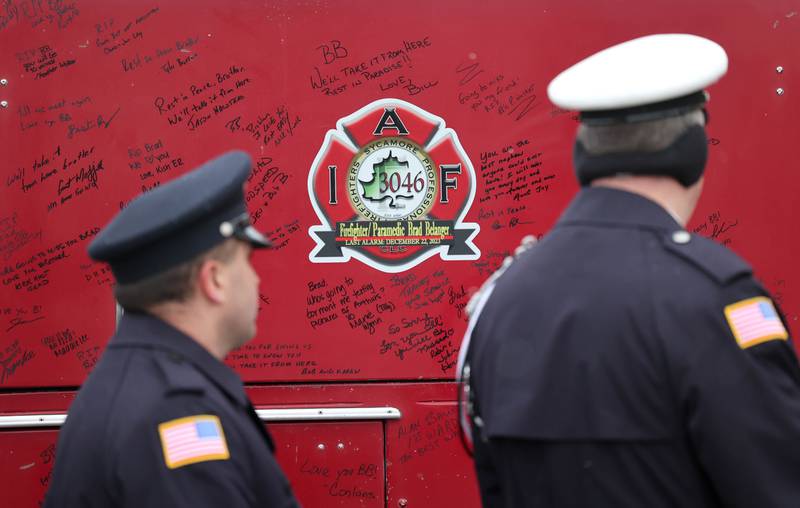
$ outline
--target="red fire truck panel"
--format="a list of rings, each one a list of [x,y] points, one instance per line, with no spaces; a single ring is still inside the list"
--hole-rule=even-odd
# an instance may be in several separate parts
[[[0,345],[0,505],[36,507],[47,487],[58,427],[75,392],[100,357],[117,318],[110,269],[87,258],[86,246],[110,218],[134,197],[231,148],[247,150],[255,162],[245,198],[256,226],[268,233],[276,248],[253,257],[262,281],[257,338],[228,357],[227,363],[239,372],[277,443],[277,456],[305,506],[467,507],[480,505],[471,464],[460,445],[456,423],[455,362],[466,323],[465,306],[470,296],[526,235],[545,235],[578,188],[570,164],[577,115],[554,107],[546,98],[547,83],[562,69],[605,46],[650,33],[688,31],[720,42],[730,56],[730,73],[710,90],[709,161],[704,196],[688,229],[726,245],[749,260],[781,306],[795,335],[800,307],[800,270],[796,261],[797,178],[792,143],[797,133],[800,20],[796,3],[789,0],[454,1],[401,3],[302,1],[191,1],[3,0],[0,11]]]

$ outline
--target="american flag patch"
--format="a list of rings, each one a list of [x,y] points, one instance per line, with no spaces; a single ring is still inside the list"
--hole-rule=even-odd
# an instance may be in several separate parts
[[[724,312],[734,335],[739,345],[743,349],[771,340],[786,340],[789,336],[771,300],[765,297],[751,298],[726,306]]]
[[[197,415],[177,419],[159,424],[158,428],[166,464],[171,469],[177,468],[194,463],[213,460],[225,460],[229,458],[229,452],[219,418],[214,415]]]

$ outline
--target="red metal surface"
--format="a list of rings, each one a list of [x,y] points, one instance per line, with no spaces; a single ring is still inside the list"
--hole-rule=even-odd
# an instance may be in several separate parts
[[[402,498],[411,506],[458,506],[467,508],[479,506],[477,488],[472,467],[458,437],[455,401],[455,385],[451,383],[391,383],[387,384],[355,384],[249,387],[248,394],[258,409],[317,407],[396,407],[403,416],[398,420],[361,422],[319,422],[275,423],[267,425],[276,442],[276,455],[304,506],[397,506]],[[47,476],[53,464],[47,448],[56,442],[56,430],[14,430],[0,433],[0,449],[4,451],[0,463],[0,492],[14,492],[15,507],[33,506],[44,496]],[[0,394],[0,416],[36,413],[65,413],[71,399],[71,392],[44,394]]]
[[[275,424],[269,427],[278,446],[276,452],[283,469],[304,506],[384,507],[385,490],[383,426],[380,422],[358,423]],[[55,457],[57,430],[36,430],[32,431],[12,431],[0,433],[0,485],[4,494],[4,506],[13,507],[37,506],[44,499]]]
[[[800,309],[800,270],[793,257],[799,246],[794,230],[796,179],[792,144],[798,100],[797,48],[800,44],[800,18],[793,0],[523,1],[407,2],[390,10],[365,2],[225,2],[128,2],[10,0],[0,3],[0,74],[0,99],[10,102],[0,115],[0,385],[0,412],[65,410],[69,394],[27,392],[27,388],[75,388],[93,367],[115,325],[109,270],[87,259],[85,248],[98,229],[132,197],[229,148],[247,149],[257,163],[248,191],[248,205],[258,227],[268,231],[279,248],[255,257],[262,280],[258,338],[228,358],[263,405],[371,403],[402,408],[403,420],[385,424],[386,478],[389,507],[403,498],[419,501],[408,506],[472,506],[477,496],[468,462],[451,434],[453,389],[391,383],[453,379],[452,361],[465,328],[463,309],[469,295],[518,243],[523,234],[545,234],[576,190],[570,163],[574,115],[554,108],[545,98],[545,86],[559,70],[602,47],[650,32],[690,32],[710,37],[727,48],[730,73],[711,89],[710,155],[705,192],[690,229],[724,243],[750,260],[783,309],[796,336]],[[474,241],[482,255],[474,261],[444,261],[437,255],[408,270],[390,275],[358,261],[324,264],[309,262],[315,243],[308,229],[320,223],[309,194],[308,175],[329,131],[344,118],[377,99],[399,98],[441,118],[455,133],[476,172],[476,195],[463,220],[481,225]],[[4,492],[21,483],[23,471],[2,459]],[[304,451],[314,440],[311,432],[290,435]],[[45,442],[22,446],[34,461]],[[353,384],[310,389],[327,381]],[[315,496],[315,486],[308,485],[300,496]]]
[[[37,431],[16,431],[0,432],[0,484],[3,494],[3,506],[12,507],[31,507],[40,506],[48,486],[55,457],[55,446],[57,439],[57,430],[39,430]]]
[[[258,338],[229,359],[249,382],[309,382],[329,380],[445,379],[453,375],[451,358],[463,331],[466,296],[526,233],[545,233],[576,189],[570,169],[570,139],[576,125],[570,115],[552,108],[544,96],[546,84],[563,67],[600,47],[651,31],[687,31],[709,36],[729,50],[730,74],[711,90],[711,153],[706,194],[691,227],[730,245],[753,262],[767,285],[777,293],[795,328],[799,302],[798,268],[790,261],[798,240],[787,233],[794,210],[791,145],[785,143],[796,103],[794,59],[799,36],[791,1],[597,2],[408,3],[388,17],[365,4],[271,2],[266,8],[247,1],[229,2],[223,11],[186,2],[134,4],[76,1],[56,8],[41,2],[13,0],[14,10],[0,11],[0,72],[10,83],[0,90],[10,106],[0,111],[0,133],[5,147],[0,206],[2,230],[0,265],[3,387],[76,386],[91,368],[114,326],[108,271],[86,258],[85,245],[114,212],[134,195],[230,147],[246,148],[258,163],[250,188],[250,211],[282,248],[256,257],[264,286]],[[457,135],[477,174],[477,195],[465,219],[482,227],[475,240],[482,256],[476,261],[443,261],[436,256],[405,272],[389,275],[359,263],[313,264],[307,258],[315,243],[306,231],[317,222],[306,182],[313,159],[336,122],[378,98],[401,98],[441,118]],[[309,315],[331,305],[327,313],[337,319],[313,326]],[[438,357],[423,345],[446,335]],[[405,328],[410,319],[429,317]],[[371,302],[355,309],[355,300]]]
[[[402,419],[385,422],[385,464],[387,488],[387,506],[396,507],[402,498],[409,502],[408,506],[439,507],[478,507],[480,503],[473,469],[459,439],[456,415],[456,386],[452,383],[392,383],[388,384],[336,385],[251,388],[248,393],[258,407],[353,407],[390,406],[400,410]]]
[[[268,426],[277,444],[276,454],[283,469],[304,506],[383,507],[385,495],[383,426],[381,422],[360,423],[275,424]]]

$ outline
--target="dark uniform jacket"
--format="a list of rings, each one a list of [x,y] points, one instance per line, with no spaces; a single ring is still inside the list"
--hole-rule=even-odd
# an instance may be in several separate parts
[[[298,506],[285,477],[272,455],[272,441],[245,393],[240,378],[192,339],[160,320],[144,314],[126,313],[100,361],[78,393],[59,436],[55,469],[45,504],[46,508],[175,507],[264,507],[287,508]],[[217,416],[229,454],[228,459],[204,460],[173,468],[167,467],[166,452],[159,430],[159,424],[197,415]]]
[[[741,347],[723,310],[731,304],[769,296],[743,260],[714,241],[680,232],[682,228],[663,208],[638,195],[606,188],[586,188],[577,197],[544,240],[525,253],[503,275],[478,320],[469,355],[476,406],[483,423],[483,441],[476,437],[476,460],[485,502],[491,506],[614,507],[800,507],[800,367],[788,337]],[[525,472],[507,470],[513,461],[524,464]],[[503,489],[515,492],[504,502],[499,500]],[[782,329],[782,319],[773,321]]]

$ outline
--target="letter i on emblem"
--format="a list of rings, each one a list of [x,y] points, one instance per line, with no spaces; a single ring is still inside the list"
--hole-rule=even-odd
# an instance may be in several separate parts
[[[336,176],[336,165],[328,165],[329,175],[329,204],[337,204],[337,199]]]

